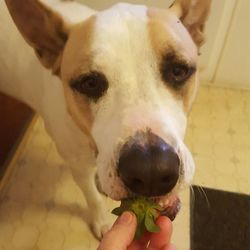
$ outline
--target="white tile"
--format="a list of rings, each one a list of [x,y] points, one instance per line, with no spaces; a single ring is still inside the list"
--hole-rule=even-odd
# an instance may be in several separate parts
[[[46,250],[50,249],[57,250],[61,250],[63,246],[64,240],[65,242],[65,237],[62,231],[61,230],[57,230],[52,227],[47,227],[44,231],[40,233],[39,239],[37,244],[39,248],[39,250]]]
[[[21,225],[23,226],[17,227],[15,231],[12,239],[12,243],[14,247],[19,248],[27,249],[32,248],[35,246],[39,236],[39,231],[37,227],[33,226]]]

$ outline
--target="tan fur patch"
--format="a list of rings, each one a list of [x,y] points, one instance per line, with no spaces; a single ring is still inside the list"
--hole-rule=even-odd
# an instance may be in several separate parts
[[[186,84],[180,92],[181,98],[182,96],[183,103],[183,107],[185,112],[188,113],[190,112],[192,104],[193,104],[194,99],[196,95],[197,90],[199,86],[199,80],[197,76],[197,74],[196,74],[192,77],[195,78],[191,80],[187,83]]]
[[[185,39],[186,34],[182,35],[180,32],[174,33],[173,28],[177,30],[179,25],[182,25],[179,20],[172,15],[169,11],[160,9],[152,8],[148,8],[148,14],[149,20],[148,25],[149,35],[153,49],[157,58],[158,65],[159,71],[164,56],[169,53],[175,52],[177,57],[178,57],[195,65],[197,58],[197,50],[191,38]],[[175,98],[183,100],[183,106],[186,113],[190,110],[191,102],[192,97],[195,92],[198,85],[195,80],[196,76],[192,76],[181,90],[176,90],[172,87],[165,84],[166,88],[172,93]],[[181,40],[184,39],[185,43]],[[180,37],[176,37],[179,35],[180,33]]]
[[[72,90],[70,86],[70,81],[81,75],[90,71],[91,59],[91,48],[93,33],[93,29],[95,24],[96,18],[93,16],[84,22],[75,26],[70,34],[67,44],[66,44],[62,62],[61,74],[64,85],[65,93],[66,98],[69,112],[78,125],[81,129],[90,139],[91,146],[96,152],[96,147],[94,141],[91,136],[90,133],[93,123],[93,117],[91,112],[90,103],[87,97],[77,92]]]

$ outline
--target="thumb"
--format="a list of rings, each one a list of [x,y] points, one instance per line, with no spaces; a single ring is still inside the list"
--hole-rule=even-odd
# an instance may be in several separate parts
[[[130,212],[124,212],[117,220],[109,232],[107,232],[102,240],[98,249],[99,250],[122,250],[127,249],[133,240],[135,234],[136,226],[136,218],[134,214]]]

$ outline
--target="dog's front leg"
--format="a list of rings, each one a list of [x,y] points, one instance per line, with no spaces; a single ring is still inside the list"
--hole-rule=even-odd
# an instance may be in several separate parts
[[[108,212],[106,207],[102,196],[97,189],[95,181],[96,168],[92,165],[86,167],[86,160],[83,164],[82,161],[72,161],[69,163],[71,167],[73,177],[85,196],[88,207],[90,221],[89,222],[95,236],[99,239],[101,239],[103,235],[109,228],[109,224],[107,218],[107,214]]]

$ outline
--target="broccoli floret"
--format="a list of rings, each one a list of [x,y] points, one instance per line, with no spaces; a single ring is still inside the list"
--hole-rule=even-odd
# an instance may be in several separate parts
[[[137,198],[125,199],[121,201],[121,205],[113,210],[112,213],[118,216],[119,216],[125,211],[131,211],[136,215],[137,221],[137,227],[135,237],[137,240],[141,238],[142,234],[146,231],[155,233],[160,231],[160,229],[155,223],[156,219],[160,216],[160,212],[164,209],[147,198],[141,197]]]

